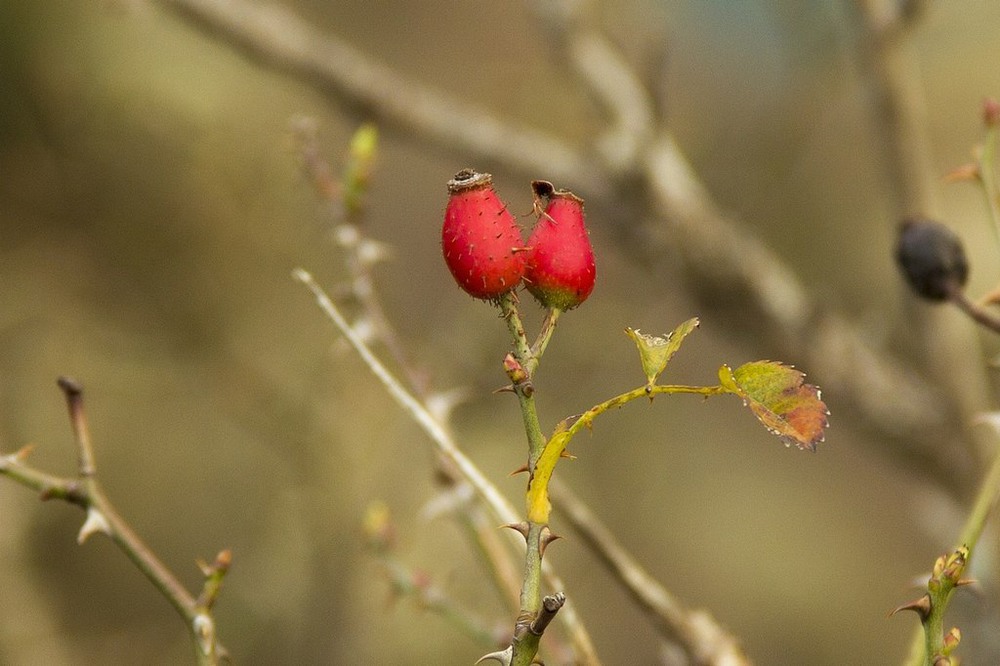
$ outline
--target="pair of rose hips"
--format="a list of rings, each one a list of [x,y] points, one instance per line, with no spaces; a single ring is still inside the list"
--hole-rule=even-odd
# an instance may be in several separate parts
[[[565,311],[579,306],[593,291],[596,275],[593,251],[585,224],[583,200],[566,190],[558,190],[546,181],[532,181],[537,222],[527,242],[523,240],[520,228],[493,188],[491,175],[466,169],[459,172],[448,183],[449,196],[442,233],[442,247],[445,260],[458,285],[475,298],[493,301],[516,288],[523,281],[527,288],[543,306]]]

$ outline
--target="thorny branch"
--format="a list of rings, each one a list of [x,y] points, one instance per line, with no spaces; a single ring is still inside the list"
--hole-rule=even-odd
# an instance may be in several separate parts
[[[174,607],[184,620],[196,648],[197,663],[203,666],[215,666],[227,653],[217,638],[215,623],[211,611],[231,562],[231,553],[227,550],[220,552],[213,564],[201,566],[204,577],[203,588],[197,599],[191,595],[175,576],[117,512],[105,495],[97,479],[96,466],[80,383],[63,376],[57,381],[66,398],[77,448],[78,474],[77,478],[62,478],[44,473],[25,463],[31,447],[26,447],[16,453],[0,457],[0,474],[40,493],[42,499],[61,499],[86,510],[86,518],[78,536],[78,542],[82,544],[96,532],[107,535]]]
[[[312,292],[318,304],[327,317],[347,340],[372,372],[382,383],[396,401],[424,431],[430,438],[437,452],[453,465],[456,472],[469,484],[499,522],[508,524],[517,523],[520,519],[516,510],[498,490],[462,452],[448,432],[429,410],[405,388],[379,360],[367,345],[350,326],[340,311],[309,273],[301,269],[295,269],[294,276]],[[578,658],[584,664],[600,664],[589,635],[572,606],[566,606],[560,614],[565,623]],[[564,589],[565,585],[548,564],[542,563],[542,571],[548,585],[555,589]]]

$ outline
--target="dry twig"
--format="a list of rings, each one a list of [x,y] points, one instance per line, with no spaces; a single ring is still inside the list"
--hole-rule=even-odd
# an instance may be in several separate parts
[[[203,666],[215,666],[225,655],[225,650],[217,639],[215,621],[211,611],[231,562],[231,553],[227,550],[220,552],[212,565],[203,564],[201,568],[204,575],[203,588],[197,599],[192,596],[176,577],[118,513],[106,496],[96,477],[97,471],[80,384],[70,378],[59,378],[59,385],[65,394],[77,447],[78,475],[75,479],[52,476],[25,463],[32,447],[26,447],[15,453],[0,457],[0,473],[25,486],[38,491],[43,499],[60,499],[80,507],[86,512],[86,518],[78,535],[80,545],[95,533],[104,533],[123,552],[171,604],[183,619],[196,646],[197,663]]]

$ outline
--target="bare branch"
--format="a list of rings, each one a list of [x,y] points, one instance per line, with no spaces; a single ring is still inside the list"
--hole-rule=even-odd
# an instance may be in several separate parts
[[[218,664],[226,651],[218,641],[211,611],[230,560],[227,550],[206,573],[204,598],[195,599],[151,549],[147,546],[119,514],[104,494],[96,475],[96,469],[81,385],[73,379],[62,377],[57,382],[65,394],[78,451],[78,477],[62,478],[47,474],[24,463],[31,449],[26,447],[13,454],[0,457],[0,473],[25,486],[39,491],[43,499],[60,499],[79,506],[86,511],[86,518],[77,538],[81,544],[96,532],[106,534],[172,605],[183,619],[196,645],[197,663],[205,666]]]
[[[580,166],[596,161],[558,139],[529,127],[508,124],[481,108],[412,82],[386,67],[371,60],[345,42],[317,30],[290,11],[277,5],[249,3],[244,0],[158,0],[160,4],[243,52],[249,58],[307,83],[388,127],[416,133],[436,145],[460,149],[467,154],[549,175],[559,181],[586,184],[586,191],[597,192],[605,190],[599,169],[587,170]]]

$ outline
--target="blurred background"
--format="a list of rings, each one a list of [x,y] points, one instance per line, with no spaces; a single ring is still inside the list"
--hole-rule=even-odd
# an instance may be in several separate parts
[[[489,623],[512,623],[458,526],[446,516],[427,521],[420,512],[438,494],[428,440],[348,351],[291,270],[302,266],[332,290],[345,276],[344,255],[331,239],[331,216],[304,175],[291,123],[299,116],[315,118],[324,155],[338,169],[363,111],[261,66],[154,2],[4,1],[0,15],[0,452],[36,444],[30,463],[53,473],[73,475],[76,455],[56,376],[71,375],[84,383],[100,478],[120,511],[192,590],[201,583],[195,561],[231,547],[235,560],[217,609],[220,636],[238,663],[470,663],[486,650],[408,599],[393,600],[381,569],[366,550],[359,525],[369,503],[384,500],[394,517],[397,557]],[[602,419],[558,471],[660,582],[693,608],[708,608],[759,664],[899,663],[917,620],[885,614],[918,595],[909,585],[958,535],[964,510],[885,454],[835,393],[825,392],[833,427],[816,455],[785,449],[731,399],[672,398],[631,405]],[[867,89],[857,72],[856,31],[847,2],[621,1],[601,3],[594,20],[641,70],[668,44],[658,82],[667,123],[717,203],[777,252],[819,298],[861,326],[869,339],[892,341],[905,326],[906,294],[891,262],[895,225]],[[507,474],[522,463],[524,443],[515,399],[491,392],[505,382],[499,365],[509,343],[495,311],[458,290],[439,255],[446,180],[466,165],[489,171],[514,211],[530,211],[529,180],[548,174],[518,172],[399,131],[386,131],[371,188],[365,232],[392,248],[391,260],[376,270],[377,287],[410,355],[440,390],[463,387],[470,397],[453,415],[461,447],[518,507],[525,480]],[[192,646],[172,608],[106,539],[74,543],[83,515],[4,479],[0,486],[0,662],[12,664],[189,663]],[[385,2],[285,0],[279,4],[410,79],[584,146],[602,122],[593,101],[563,73],[535,19],[522,3]],[[585,306],[563,318],[535,383],[544,428],[643,381],[626,326],[660,333],[697,314],[703,323],[670,366],[671,382],[714,384],[717,366],[769,357],[804,366],[771,340],[739,333],[748,324],[730,312],[699,309],[680,277],[648,272],[615,237],[614,212],[596,207],[589,220],[598,260],[598,286]],[[1000,4],[968,0],[930,5],[910,36],[926,102],[926,126],[936,174],[968,161],[982,134],[978,105],[1000,89],[996,66]],[[660,664],[662,648],[650,626],[556,514],[552,526],[567,537],[548,552],[606,663]],[[970,184],[936,184],[937,211],[968,243],[974,294],[993,287],[998,253],[979,193]],[[988,578],[953,616],[963,631],[963,664],[995,663],[989,620],[995,594]],[[528,304],[529,325],[537,327],[541,311]],[[986,336],[984,363],[998,348]]]

